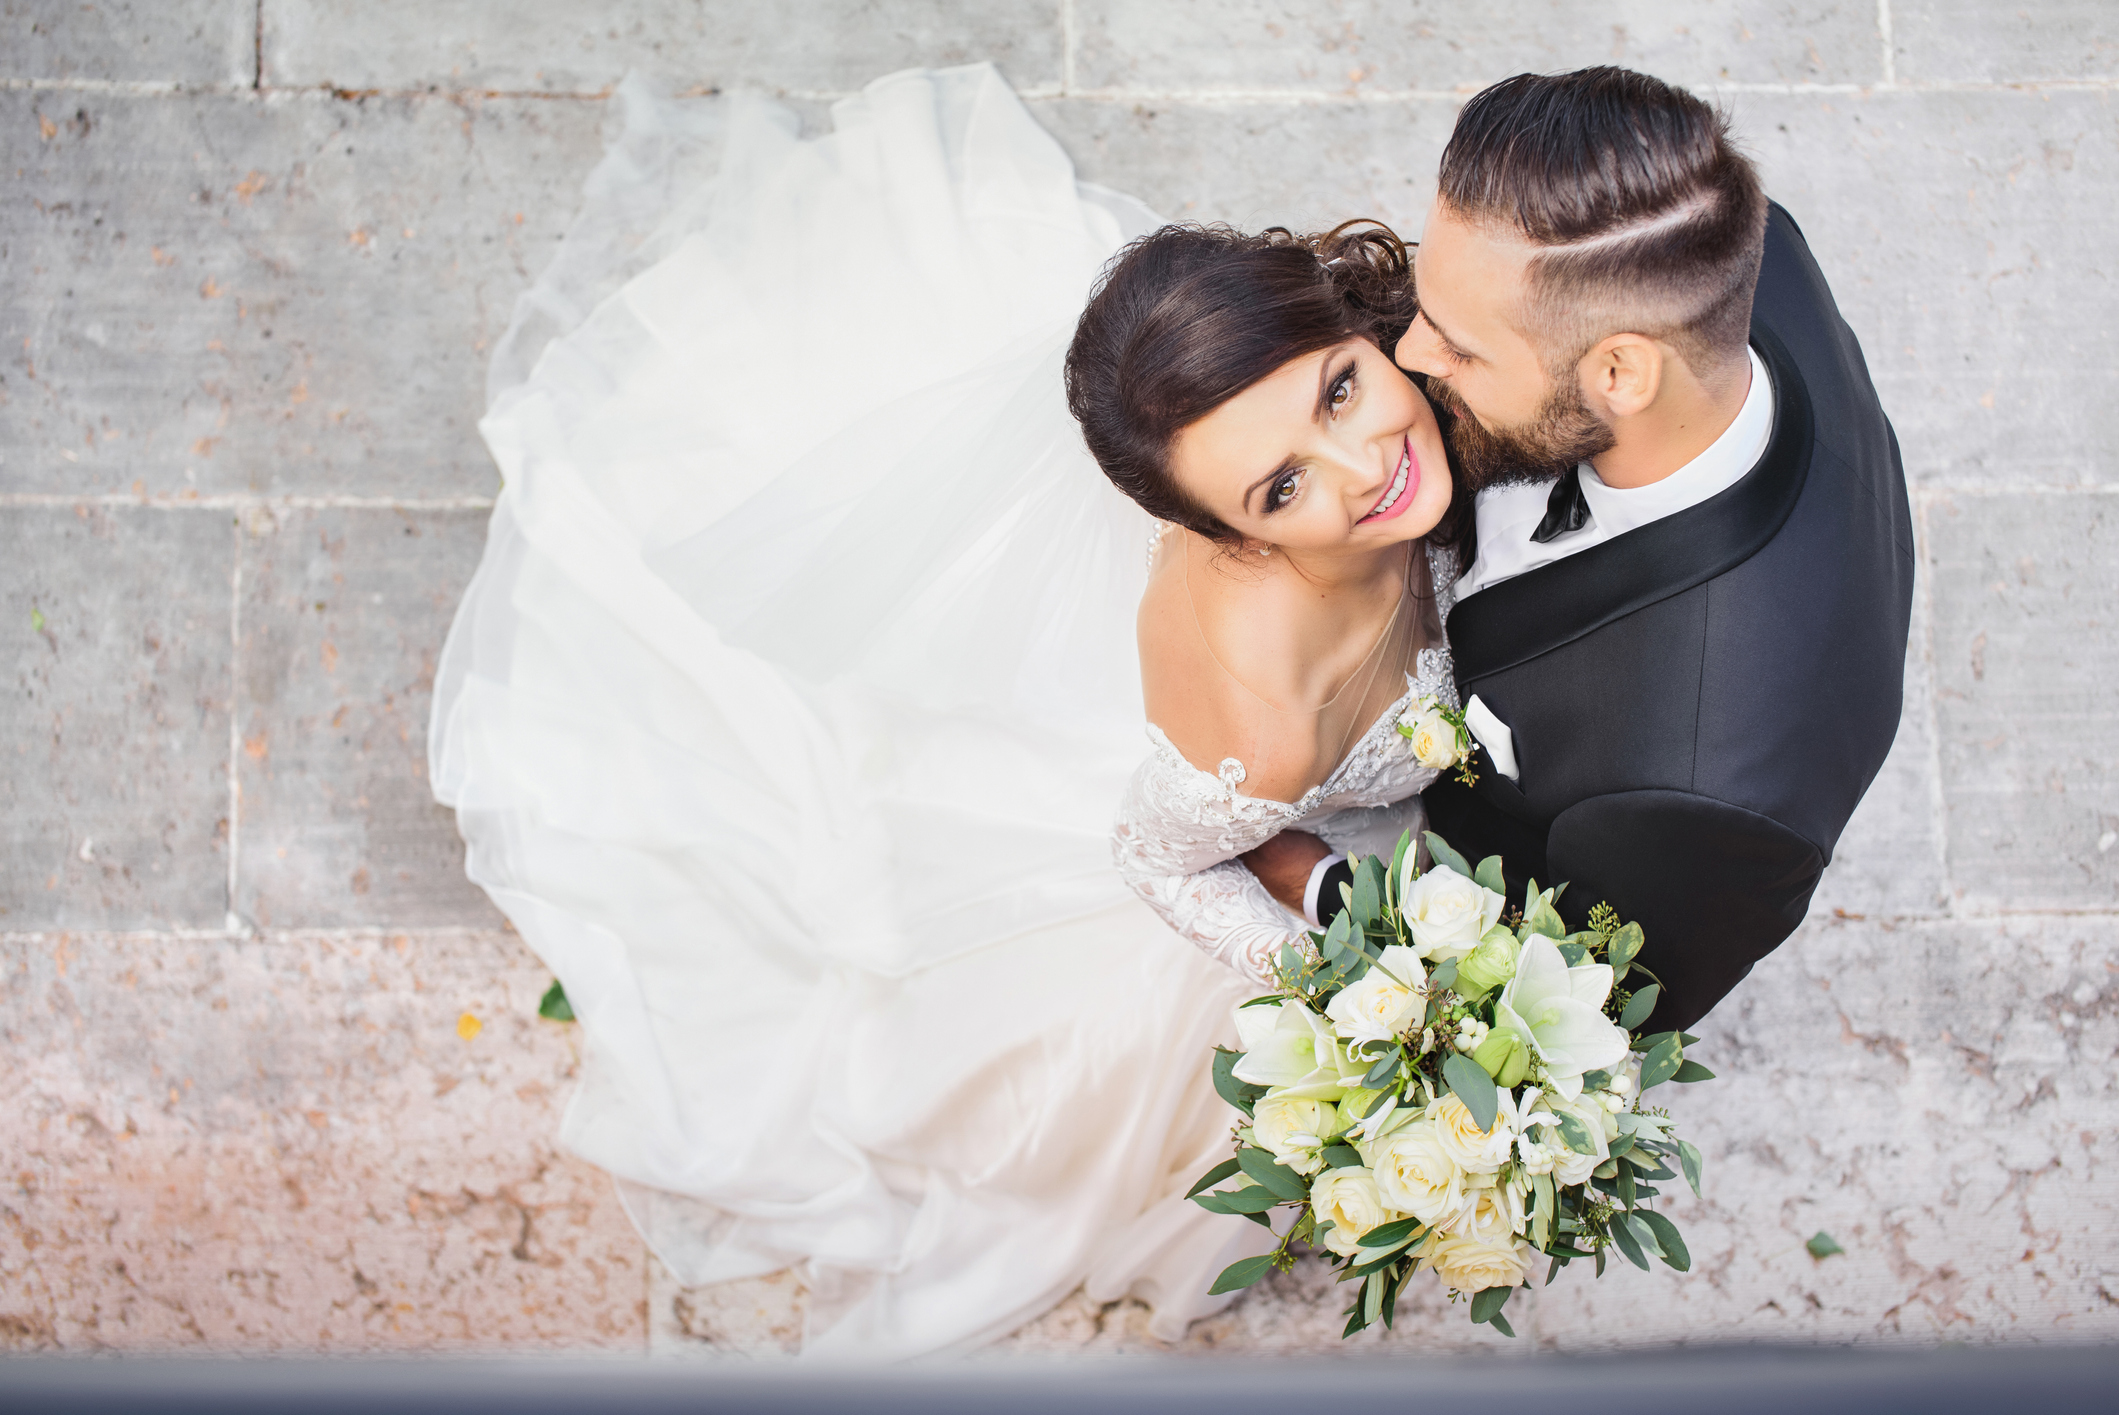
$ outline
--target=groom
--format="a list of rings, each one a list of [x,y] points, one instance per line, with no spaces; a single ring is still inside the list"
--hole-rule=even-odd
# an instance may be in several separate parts
[[[1609,67],[1500,82],[1468,103],[1448,145],[1414,270],[1423,310],[1395,352],[1454,418],[1461,496],[1475,493],[1475,541],[1447,625],[1461,697],[1479,746],[1476,788],[1445,781],[1424,795],[1432,827],[1469,858],[1504,855],[1511,880],[1569,881],[1561,912],[1575,928],[1599,899],[1642,924],[1650,944],[1642,960],[1665,984],[1649,1027],[1690,1028],[1799,924],[1840,833],[1889,750],[1899,717],[1913,573],[1910,519],[1899,452],[1858,348],[1794,220],[1767,199],[1718,115],[1695,97],[1647,76]],[[1278,896],[1300,897],[1299,878],[1335,899],[1321,845],[1296,836],[1249,861]]]

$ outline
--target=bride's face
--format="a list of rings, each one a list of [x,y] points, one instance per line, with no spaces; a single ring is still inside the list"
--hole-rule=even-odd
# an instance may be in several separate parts
[[[1380,548],[1419,537],[1434,527],[1449,506],[1452,493],[1440,430],[1425,397],[1373,343],[1359,339],[1292,361],[1180,432],[1170,459],[1176,480],[1195,501],[1255,545],[1316,552]]]

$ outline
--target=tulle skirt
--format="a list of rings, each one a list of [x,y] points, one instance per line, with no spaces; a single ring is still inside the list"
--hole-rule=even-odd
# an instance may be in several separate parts
[[[494,361],[485,436],[504,478],[482,559],[437,671],[431,773],[468,841],[468,868],[563,983],[584,1031],[588,1067],[563,1121],[566,1145],[614,1174],[650,1247],[687,1284],[797,1268],[810,1288],[806,1351],[889,1358],[967,1347],[1011,1330],[1085,1282],[1097,1298],[1146,1297],[1165,1337],[1222,1302],[1204,1294],[1218,1268],[1269,1241],[1258,1227],[1185,1204],[1184,1188],[1225,1151],[1229,1113],[1211,1090],[1209,1062],[1244,986],[1173,935],[1118,882],[1107,839],[1120,788],[1145,749],[1133,628],[1150,526],[1096,471],[1064,406],[1060,360],[1102,263],[1155,219],[1132,200],[1077,184],[1067,158],[989,67],[893,74],[833,108],[833,133],[804,140],[790,112],[756,96],[672,101],[633,81],[620,94],[624,122],[552,267],[524,299]]]

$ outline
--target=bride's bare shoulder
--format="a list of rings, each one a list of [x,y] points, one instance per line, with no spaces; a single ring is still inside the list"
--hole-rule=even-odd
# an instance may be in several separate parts
[[[1314,726],[1308,716],[1280,714],[1247,690],[1211,653],[1206,635],[1238,626],[1216,622],[1231,614],[1228,598],[1215,595],[1199,606],[1186,588],[1183,551],[1165,548],[1157,557],[1139,610],[1137,628],[1146,714],[1193,767],[1217,776],[1222,762],[1233,757],[1245,767],[1242,795],[1293,802],[1313,780],[1317,753]]]

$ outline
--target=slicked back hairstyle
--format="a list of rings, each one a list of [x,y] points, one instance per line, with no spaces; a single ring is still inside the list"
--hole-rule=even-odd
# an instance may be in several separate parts
[[[1519,75],[1480,91],[1463,109],[1442,159],[1438,194],[1455,215],[1473,225],[1510,231],[1535,246],[1519,322],[1550,375],[1562,378],[1598,342],[1616,333],[1637,333],[1671,344],[1700,378],[1710,381],[1744,351],[1763,245],[1766,200],[1754,167],[1731,142],[1726,116],[1686,91],[1630,70],[1605,65],[1555,76]]]
[[[1169,225],[1131,243],[1107,266],[1080,319],[1065,361],[1066,398],[1090,452],[1112,483],[1154,517],[1228,544],[1241,537],[1187,495],[1171,473],[1170,454],[1182,430],[1294,360],[1363,337],[1390,351],[1415,316],[1408,250],[1386,226],[1366,220],[1348,222],[1322,235],[1298,235],[1279,227],[1251,235],[1223,225]]]

